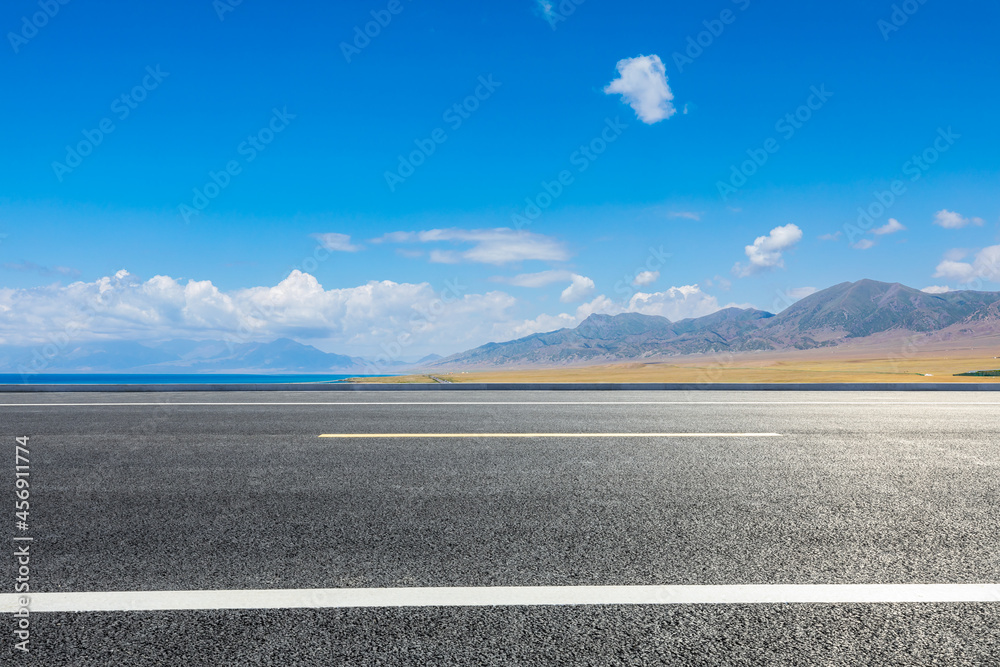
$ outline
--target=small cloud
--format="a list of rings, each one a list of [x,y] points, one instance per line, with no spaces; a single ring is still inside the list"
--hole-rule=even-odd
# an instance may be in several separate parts
[[[790,299],[799,300],[818,292],[817,288],[813,287],[801,287],[789,289],[786,293]]]
[[[511,277],[495,276],[490,279],[491,281],[509,284],[514,286],[530,288],[538,288],[543,287],[555,282],[561,282],[572,278],[574,274],[570,271],[566,270],[548,270],[540,272],[521,274]]]
[[[947,293],[953,290],[948,286],[939,286],[931,285],[933,286],[928,286],[921,289],[922,292],[930,294],[940,294]]]
[[[395,251],[398,255],[409,258],[419,258],[424,255],[423,251],[419,250],[407,249],[403,248],[399,248]]]
[[[871,248],[875,246],[875,242],[869,239],[862,239],[852,245],[853,248],[861,250],[866,250]]]
[[[372,243],[447,243],[453,245],[472,245],[466,250],[431,250],[430,261],[437,263],[471,262],[498,265],[528,260],[551,261],[565,261],[570,255],[563,243],[549,236],[510,228],[474,229],[445,228],[414,232],[400,231],[392,232],[371,240]]]
[[[330,251],[349,252],[356,252],[362,249],[362,246],[352,244],[349,235],[338,233],[317,233],[310,236],[317,240],[323,248]]]
[[[561,293],[560,302],[567,303],[580,302],[592,295],[595,290],[595,284],[593,280],[584,276],[573,274],[571,284]]]
[[[745,247],[745,253],[749,261],[745,267],[738,263],[733,267],[733,273],[741,278],[760,272],[784,267],[782,253],[791,248],[801,240],[803,233],[797,225],[791,223],[786,225],[773,228],[767,236],[758,237],[753,244]]]
[[[841,230],[836,232],[824,234],[818,237],[820,241],[838,241],[842,234]]]
[[[947,229],[959,229],[971,224],[979,226],[984,225],[984,220],[978,217],[968,218],[963,217],[958,213],[944,209],[936,213],[934,223],[935,224]]]
[[[906,230],[905,226],[901,224],[896,218],[890,218],[886,224],[882,226],[872,230],[872,233],[876,235],[887,235]]]
[[[60,277],[75,278],[80,276],[81,272],[77,269],[63,266],[47,267],[28,261],[24,261],[19,263],[6,262],[2,264],[2,268],[9,270],[28,273],[34,273],[48,277]]]
[[[460,262],[460,257],[455,251],[446,251],[435,249],[430,251],[429,260],[431,263],[450,264],[456,264]]]
[[[729,291],[732,286],[732,282],[725,277],[720,275],[716,275],[713,282],[716,287],[723,291]]]
[[[660,276],[660,271],[650,271],[643,271],[637,274],[634,279],[632,284],[637,287],[650,285],[658,280]]]
[[[605,94],[620,94],[625,102],[629,104],[643,123],[652,124],[671,117],[677,112],[672,103],[674,96],[668,84],[664,65],[657,55],[641,56],[621,60],[616,64],[620,77],[604,87]]]
[[[1000,245],[994,245],[982,249],[976,253],[972,262],[964,262],[953,259],[945,259],[939,263],[933,277],[950,279],[960,283],[968,283],[978,279],[984,279],[996,282],[1000,280]]]
[[[415,242],[419,240],[417,232],[399,231],[387,233],[380,237],[370,239],[370,242],[374,244],[389,243],[402,243]]]
[[[972,264],[964,262],[959,262],[951,260],[944,260],[939,263],[933,276],[936,278],[946,278],[955,280],[959,282],[971,282],[976,276],[976,271]]]
[[[678,211],[680,212],[669,212],[667,217],[674,218],[682,218],[689,219],[695,221],[700,221],[703,213],[697,212]]]

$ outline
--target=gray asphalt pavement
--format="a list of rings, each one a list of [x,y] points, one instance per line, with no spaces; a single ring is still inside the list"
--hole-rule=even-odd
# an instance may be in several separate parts
[[[14,436],[31,435],[33,592],[374,587],[712,584],[1000,583],[1000,445],[996,433],[1000,396],[995,393],[703,392],[228,393],[183,394],[8,394],[0,397],[0,444],[13,452]],[[1000,641],[1000,604],[956,604],[744,605],[430,608],[70,613],[34,614],[31,655],[10,654],[16,665],[440,664],[992,664]],[[328,433],[510,433],[780,433],[781,438],[617,438],[322,439]],[[7,583],[16,578],[14,559],[6,558],[1,569]]]

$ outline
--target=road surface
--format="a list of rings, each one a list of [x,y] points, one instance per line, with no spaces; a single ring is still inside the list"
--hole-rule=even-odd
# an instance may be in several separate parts
[[[0,395],[0,445],[8,451],[7,496],[13,499],[15,437],[30,436],[30,530],[17,531],[12,503],[4,534],[30,540],[30,654],[14,649],[16,558],[4,558],[5,665],[106,665],[829,664],[994,664],[1000,638],[1000,548],[997,505],[1000,491],[999,395],[994,393],[658,392],[526,392],[29,394]]]

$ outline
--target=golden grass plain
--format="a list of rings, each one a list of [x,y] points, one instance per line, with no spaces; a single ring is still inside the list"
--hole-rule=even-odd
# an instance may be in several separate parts
[[[871,383],[890,382],[935,383],[1000,382],[1000,378],[955,375],[971,371],[1000,369],[1000,340],[992,338],[954,350],[936,344],[933,349],[913,350],[897,342],[872,349],[852,349],[848,346],[818,350],[771,353],[746,353],[735,355],[694,355],[667,361],[614,363],[574,367],[455,371],[376,378],[357,378],[350,381],[362,383],[434,383],[432,376],[454,383],[524,383],[543,382],[556,383],[589,382],[620,383],[625,382],[732,383],[833,383],[850,382]]]

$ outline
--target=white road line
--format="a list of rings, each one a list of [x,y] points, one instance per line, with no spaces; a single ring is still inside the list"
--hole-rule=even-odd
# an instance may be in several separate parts
[[[778,604],[940,603],[984,603],[1000,601],[1000,584],[859,584],[819,585],[723,585],[479,587],[227,590],[31,593],[29,604],[30,612],[103,612],[256,609],[456,606],[460,607],[569,605]],[[19,594],[0,594],[0,613],[13,613],[20,607]]]
[[[624,406],[631,405],[807,405],[830,406],[846,405],[863,406],[900,406],[905,405],[924,406],[1000,406],[1000,402],[899,401],[891,401],[884,398],[880,400],[862,401],[447,401],[325,402],[118,402],[64,403],[0,403],[0,407],[84,407],[175,406],[180,407],[191,406],[340,406],[457,405],[475,405],[479,406],[502,405],[620,405]]]
[[[450,438],[629,438],[642,437],[687,438],[768,437],[782,437],[777,433],[597,433],[593,432],[571,433],[530,433],[512,432],[510,433],[370,433],[347,434],[343,433],[329,434],[319,434],[320,438],[356,439],[365,438],[371,439]]]

